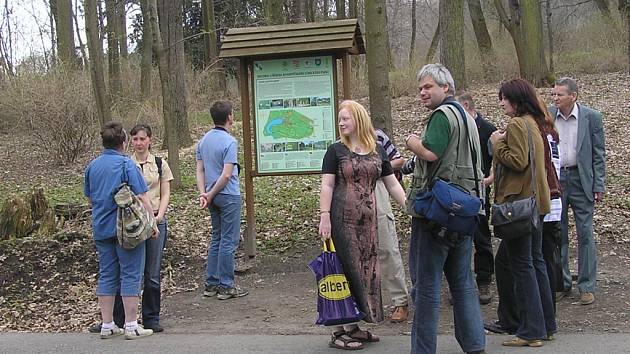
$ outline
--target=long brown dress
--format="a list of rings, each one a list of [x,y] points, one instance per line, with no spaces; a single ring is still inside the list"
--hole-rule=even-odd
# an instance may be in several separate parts
[[[381,294],[381,278],[377,252],[378,247],[377,226],[377,213],[375,193],[376,182],[379,178],[393,173],[390,163],[382,147],[377,146],[377,152],[365,155],[357,154],[351,151],[344,145],[338,142],[330,146],[324,158],[322,173],[335,174],[335,185],[333,191],[331,207],[331,216],[332,238],[354,297],[360,310],[366,314],[365,321],[373,323],[383,321],[383,312]]]

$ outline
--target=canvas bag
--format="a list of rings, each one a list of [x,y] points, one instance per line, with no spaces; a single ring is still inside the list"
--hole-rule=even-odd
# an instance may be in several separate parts
[[[527,123],[528,135],[530,169],[532,175],[531,182],[531,186],[533,193],[532,197],[511,201],[507,201],[500,204],[493,204],[491,209],[491,223],[494,227],[494,235],[500,239],[511,240],[519,238],[528,235],[532,235],[540,226],[540,221],[536,197],[538,193],[537,188],[535,169],[534,152],[534,147],[530,128]],[[497,170],[497,182],[500,180],[502,167],[499,163]]]
[[[118,186],[114,192],[114,201],[118,207],[117,212],[117,236],[119,244],[125,249],[133,249],[141,243],[148,239],[151,235],[155,226],[155,219],[152,213],[148,212],[142,203],[129,187],[125,160],[123,160],[123,182]]]
[[[464,188],[454,183],[443,180],[439,178],[434,180],[430,189],[423,192],[419,192],[413,205],[415,213],[427,219],[431,223],[439,227],[436,231],[442,235],[446,233],[461,235],[472,235],[477,228],[479,220],[478,215],[481,208],[481,201],[479,194],[476,196],[472,195]],[[476,187],[479,183],[479,178],[477,174],[477,153],[470,138],[470,134],[468,125],[466,121],[466,114],[458,104],[448,104],[459,110],[465,126],[470,149],[475,182]]]
[[[336,253],[333,241],[330,239],[323,242],[323,252],[314,260],[308,265],[315,275],[318,287],[317,308],[317,315],[316,324],[328,326],[339,325],[357,322],[364,318],[365,314],[359,310],[355,300],[351,293],[348,282]]]

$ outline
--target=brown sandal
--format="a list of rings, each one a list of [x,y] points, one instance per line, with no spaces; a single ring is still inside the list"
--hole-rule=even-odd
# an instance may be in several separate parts
[[[344,350],[360,350],[364,348],[363,343],[359,340],[354,339],[347,335],[346,331],[341,331],[332,333],[331,341],[329,343],[329,347]],[[350,346],[351,343],[358,343],[361,345],[355,346]],[[340,340],[343,344],[341,345],[336,342]]]
[[[358,326],[353,329],[349,331],[346,332],[347,336],[355,340],[359,341],[363,343],[374,342],[379,342],[380,338],[372,334],[370,331],[366,330],[361,330]],[[362,336],[363,333],[365,333],[365,337]],[[355,335],[359,333],[359,336]]]

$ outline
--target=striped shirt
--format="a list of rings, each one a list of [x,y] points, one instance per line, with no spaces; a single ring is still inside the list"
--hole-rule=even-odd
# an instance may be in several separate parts
[[[377,143],[383,147],[390,161],[392,161],[401,158],[401,156],[399,152],[388,136],[380,129],[375,129],[377,139]]]

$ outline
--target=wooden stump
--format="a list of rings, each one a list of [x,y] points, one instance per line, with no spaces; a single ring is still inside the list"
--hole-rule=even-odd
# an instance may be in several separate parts
[[[43,188],[39,188],[31,193],[30,200],[31,214],[33,220],[39,220],[43,218],[46,211],[50,208],[45,196]]]
[[[0,211],[0,239],[6,240],[12,237],[18,238],[27,236],[32,231],[33,225],[32,217],[30,207],[23,200],[18,197],[12,197],[5,201]]]

